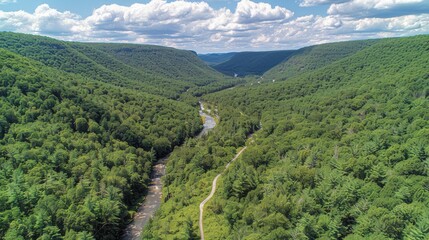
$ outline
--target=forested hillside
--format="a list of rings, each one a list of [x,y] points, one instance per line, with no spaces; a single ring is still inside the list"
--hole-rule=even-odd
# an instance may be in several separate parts
[[[166,168],[167,173],[163,180],[164,185],[163,190],[163,202],[153,221],[145,229],[142,239],[198,239],[198,207],[200,202],[209,194],[213,179],[235,155],[237,149],[245,144],[247,136],[255,131],[259,128],[258,116],[249,116],[239,112],[236,109],[225,106],[216,113],[222,117],[216,128],[209,132],[209,136],[205,136],[200,139],[189,139],[181,147],[176,149],[169,158]],[[217,234],[221,228],[212,233]]]
[[[429,36],[347,42],[319,45],[292,51],[235,54],[229,74],[264,74],[259,85],[244,79],[225,78],[198,59],[194,52],[154,46],[119,44],[64,42],[45,37],[1,32],[0,41],[0,239],[117,239],[134,213],[133,209],[147,188],[152,162],[172,151],[163,180],[163,202],[155,217],[145,229],[142,239],[195,239],[199,237],[198,224],[199,204],[210,192],[213,180],[241,148],[248,146],[244,152],[219,179],[215,196],[205,205],[204,226],[206,239],[429,239]],[[192,138],[202,129],[201,120],[195,107],[199,96],[219,122],[209,134],[200,138]]]
[[[226,79],[223,75],[210,68],[200,60],[194,52],[164,47],[146,45],[78,43],[61,41],[45,37],[14,33],[0,32],[0,47],[43,63],[48,66],[64,71],[77,74],[90,78],[128,88],[177,99],[180,94],[193,87],[200,87]],[[229,85],[234,84],[232,78],[225,84]]]
[[[183,103],[129,89],[114,86],[78,75],[66,73],[10,52],[0,49],[0,239],[76,239],[117,239],[129,217],[128,209],[142,194],[147,186],[152,163],[158,157],[163,156],[171,151],[172,147],[181,143],[188,137],[195,135],[201,128],[201,122],[196,109]]]
[[[242,77],[249,75],[263,75],[264,78],[270,81],[275,80],[284,80],[296,75],[328,65],[336,61],[353,54],[377,42],[377,40],[366,40],[364,41],[358,41],[334,43],[325,44],[307,47],[296,50],[284,51],[252,52],[227,53],[223,54],[203,54],[199,55],[200,58],[215,69],[230,76],[236,75]]]
[[[141,70],[169,79],[173,79],[176,81],[182,81],[186,83],[191,83],[198,86],[203,86],[223,78],[222,74],[210,68],[202,61],[198,57],[196,53],[189,51],[157,46],[129,44],[93,44],[92,47],[99,49],[112,55],[126,64]]]
[[[219,64],[211,66],[215,69],[225,74],[232,76],[236,75],[240,77],[251,75],[261,75],[270,69],[294,55],[296,51],[292,50],[286,50],[284,51],[277,51],[255,52],[240,52],[235,54],[228,60]]]
[[[336,61],[351,55],[359,51],[376,43],[379,40],[366,40],[362,41],[357,41],[333,43],[319,45],[307,47],[297,50],[291,57],[267,71],[263,77],[269,80],[275,79],[276,80],[285,80],[293,76],[300,74],[326,66]]]
[[[164,202],[157,216],[145,233],[144,239],[194,239],[198,237],[198,204],[210,193],[211,181],[233,155],[237,147],[244,145],[246,134],[256,129],[260,118],[262,129],[255,133],[242,157],[235,162],[220,179],[215,197],[206,204],[205,219],[205,239],[427,239],[429,235],[429,127],[429,46],[429,36],[404,38],[379,40],[375,42],[351,42],[352,46],[342,43],[345,50],[313,68],[288,76],[286,70],[274,73],[281,77],[284,72],[287,81],[246,86],[203,96],[204,100],[216,106],[220,116],[220,123],[240,132],[236,137],[217,133],[228,130],[217,129],[200,142],[189,141],[170,161],[165,180]],[[195,146],[202,150],[193,152]]]
[[[202,54],[198,54],[198,57],[206,63],[211,66],[219,64],[225,62],[229,60],[236,54],[237,54],[236,52],[232,52],[230,53],[216,53]]]

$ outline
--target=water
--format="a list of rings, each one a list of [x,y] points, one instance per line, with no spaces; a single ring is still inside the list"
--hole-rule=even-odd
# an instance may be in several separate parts
[[[212,129],[216,126],[216,123],[213,117],[209,115],[204,112],[204,107],[202,103],[200,101],[200,110],[199,112],[200,116],[204,117],[205,119],[205,121],[203,125],[203,130],[199,133],[198,138],[206,134]]]
[[[143,203],[139,208],[134,218],[132,223],[127,227],[123,236],[122,237],[123,240],[140,240],[140,236],[142,232],[144,227],[153,216],[158,208],[160,207],[162,199],[162,186],[161,177],[165,175],[165,165],[169,157],[166,157],[156,162],[153,168],[151,175],[151,182],[148,188],[148,192]],[[200,108],[199,115],[205,118],[205,120],[202,131],[198,134],[197,138],[207,134],[207,132],[215,127],[216,123],[213,117],[203,112],[204,108],[203,104],[200,101]]]

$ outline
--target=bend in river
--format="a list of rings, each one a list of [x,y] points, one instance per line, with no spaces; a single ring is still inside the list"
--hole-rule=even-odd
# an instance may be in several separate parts
[[[128,225],[122,238],[124,240],[139,240],[144,227],[153,216],[161,204],[162,194],[162,186],[161,177],[165,175],[165,165],[168,159],[168,155],[167,157],[163,158],[156,162],[153,168],[151,175],[151,181],[148,190],[147,196],[135,215],[132,223]],[[200,108],[199,115],[205,119],[202,131],[198,134],[197,138],[198,138],[208,133],[208,131],[216,126],[216,123],[213,117],[205,113],[203,104],[200,101]]]
[[[199,101],[200,106],[200,110],[199,111],[200,116],[204,118],[205,120],[203,126],[203,130],[198,134],[197,138],[198,138],[208,133],[209,130],[213,129],[216,125],[216,123],[213,117],[208,114],[207,114],[203,111],[205,110],[204,105],[200,102]]]

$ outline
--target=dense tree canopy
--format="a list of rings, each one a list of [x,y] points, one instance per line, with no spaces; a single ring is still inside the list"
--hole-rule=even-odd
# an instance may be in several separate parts
[[[80,75],[68,74],[0,49],[0,180],[0,237],[6,239],[81,239],[113,239],[117,237],[129,217],[127,210],[144,191],[148,182],[151,166],[156,157],[161,157],[171,151],[172,147],[181,143],[187,138],[196,134],[201,128],[201,122],[196,109],[183,103],[114,86],[84,78]]]
[[[182,93],[191,88],[214,84],[225,83],[228,87],[237,84],[232,78],[226,81],[223,75],[210,68],[200,60],[194,52],[164,47],[147,45],[123,44],[81,43],[59,41],[51,38],[16,33],[0,32],[0,47],[40,62],[48,66],[64,71],[81,75],[85,77],[113,84],[119,86],[176,99]]]
[[[230,167],[218,183],[219,190],[209,202],[205,214],[205,238],[210,239],[425,239],[429,236],[428,226],[429,198],[429,137],[428,132],[429,108],[429,36],[418,37],[379,40],[375,42],[354,42],[329,45],[330,49],[355,49],[354,44],[365,45],[358,50],[313,67],[309,66],[307,71],[287,75],[288,67],[269,74],[285,75],[288,81],[254,84],[203,96],[206,101],[215,105],[219,110],[221,124],[230,125],[245,115],[250,119],[260,116],[262,129],[257,131],[241,158]],[[192,239],[198,236],[198,204],[209,194],[211,181],[225,161],[215,157],[221,152],[218,147],[198,151],[203,157],[182,148],[171,161],[166,179],[165,202],[145,236],[150,239]],[[234,148],[244,145],[244,131],[241,140],[230,136]],[[179,229],[177,224],[183,227],[186,221],[193,231],[193,236]],[[299,58],[324,58],[309,51],[309,56],[304,55]],[[200,168],[208,160],[214,168]],[[228,113],[222,113],[221,109],[229,109],[236,114]],[[230,159],[234,152],[232,148],[226,158]],[[177,197],[179,189],[186,193]],[[170,184],[180,181],[184,184]],[[208,140],[193,144],[199,145]]]
[[[300,74],[326,66],[338,60],[340,60],[346,57],[354,54],[378,42],[380,40],[376,39],[374,40],[366,40],[334,43],[330,43],[307,47],[294,51],[291,57],[267,71],[263,77],[268,80],[272,80],[273,79],[281,81]]]
[[[255,52],[244,52],[234,53],[231,58],[226,61],[212,66],[215,69],[221,72],[231,76],[236,76],[243,77],[249,75],[261,75],[270,69],[300,52],[293,50],[284,50],[282,51],[277,51]]]
[[[241,147],[248,146],[240,158],[229,167],[219,180],[216,194],[206,205],[205,218],[206,239],[426,239],[429,235],[429,128],[429,36],[327,44],[302,49],[257,80],[224,78],[202,63],[192,52],[154,46],[72,43],[22,34],[0,33],[0,239],[117,239],[131,217],[138,200],[146,190],[153,161],[171,152],[163,182],[163,204],[142,235],[144,239],[198,239],[198,205],[210,192],[213,177],[220,173]],[[201,97],[218,122],[217,127],[202,138],[193,138],[202,128],[196,107],[197,97]]]
[[[154,222],[147,227],[144,232],[143,239],[196,239],[198,230],[198,208],[199,204],[205,197],[209,193],[212,179],[233,157],[237,148],[244,145],[247,136],[258,129],[259,125],[258,118],[245,115],[232,108],[224,107],[215,112],[222,116],[216,128],[209,132],[209,134],[199,139],[190,139],[182,146],[176,149],[169,158],[167,165],[167,174],[163,179],[163,201],[161,209],[157,213]]]

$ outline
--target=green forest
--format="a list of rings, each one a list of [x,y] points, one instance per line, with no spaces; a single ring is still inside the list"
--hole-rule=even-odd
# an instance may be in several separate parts
[[[158,157],[166,155],[171,149],[199,131],[201,124],[196,110],[188,105],[175,101],[140,93],[133,90],[126,90],[55,70],[1,49],[0,52],[0,107],[1,111],[0,118],[0,156],[1,166],[0,177],[1,215],[0,236],[6,239],[60,239],[62,235],[66,239],[73,239],[83,237],[103,239],[107,236],[116,237],[128,217],[127,206],[132,205],[145,189],[149,176],[151,163]]]
[[[247,140],[247,149],[219,180],[217,192],[206,206],[204,221],[205,239],[212,239],[425,239],[429,238],[429,134],[428,129],[429,111],[429,36],[352,42],[316,46],[306,49],[267,73],[263,78],[276,76],[280,81],[263,81],[259,84],[253,82],[228,90],[202,96],[218,110],[221,124],[204,139],[196,143],[192,140],[173,153],[165,178],[164,203],[142,239],[199,239],[198,222],[198,205],[210,192],[212,179],[245,143],[247,134],[255,131],[252,138]],[[201,164],[207,161],[211,162],[208,168]],[[231,136],[231,131],[241,133]],[[325,59],[327,51],[332,53]]]
[[[45,37],[1,32],[0,37],[0,239],[117,239],[130,220],[148,185],[152,164],[157,159],[165,156],[188,138],[195,136],[203,128],[196,106],[199,92],[209,92],[235,85],[238,81],[226,78],[203,64],[193,52],[153,46],[113,44],[91,44],[64,42]],[[153,63],[148,65],[148,59],[153,59],[153,54],[161,56]],[[188,69],[179,74],[179,68]],[[173,100],[180,97],[183,101]],[[173,72],[172,65],[177,69]]]
[[[227,75],[233,76],[235,75],[241,77],[249,75],[261,75],[270,69],[281,63],[285,61],[299,52],[294,50],[286,50],[282,51],[277,51],[255,52],[245,52],[235,53],[226,61],[216,64],[212,65],[213,68]],[[219,55],[221,56],[228,55],[230,54]],[[204,59],[208,58],[203,56],[203,60]]]
[[[227,78],[220,73],[206,66],[194,52],[150,45],[122,44],[65,42],[46,37],[6,32],[0,32],[0,47],[23,56],[40,62],[47,66],[63,71],[80,75],[84,77],[112,84],[174,99],[180,98],[180,94],[191,88],[203,87],[220,81],[232,86],[233,79]]]
[[[210,193],[213,180],[243,147],[247,147],[243,153],[220,177],[214,197],[205,205],[204,218],[205,239],[348,239],[401,239],[424,240],[429,236],[429,36],[369,40],[324,44],[291,51],[282,62],[257,77],[235,78],[225,76],[206,65],[194,52],[149,45],[66,42],[44,37],[0,31],[0,238],[9,240],[26,239],[119,239],[132,218],[148,187],[153,163],[158,159],[169,155],[163,182],[162,204],[141,235],[141,239],[200,239],[198,221],[200,204]],[[197,106],[199,100],[204,102],[210,113],[216,116],[217,126],[206,135],[196,138],[203,125]]]

